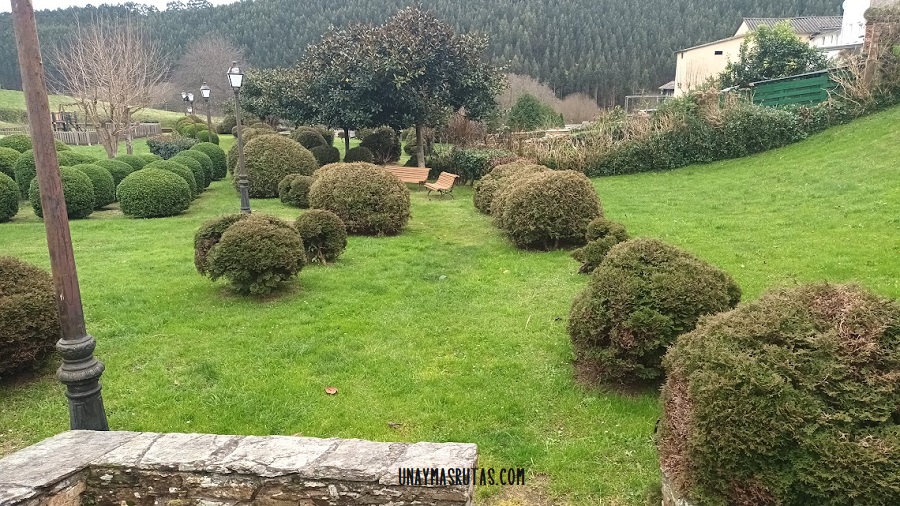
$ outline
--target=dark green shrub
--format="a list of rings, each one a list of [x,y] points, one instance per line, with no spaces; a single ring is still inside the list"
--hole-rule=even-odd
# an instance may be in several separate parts
[[[198,141],[211,143],[217,145],[219,144],[219,138],[216,132],[211,132],[204,130],[197,133],[196,137]]]
[[[94,209],[99,209],[109,205],[116,201],[116,197],[115,193],[116,187],[115,181],[109,171],[97,165],[91,164],[80,164],[71,167],[86,174],[90,179],[94,189]]]
[[[64,151],[56,153],[58,157],[65,157],[70,166],[81,164],[92,164],[99,160],[97,157],[95,157],[81,153],[72,151]]]
[[[511,130],[515,132],[541,130],[564,126],[564,121],[562,115],[557,112],[550,106],[542,102],[533,95],[527,93],[520,96],[516,103],[512,107],[507,117],[507,124]]]
[[[369,149],[361,146],[357,146],[348,150],[345,155],[344,160],[345,163],[354,163],[359,162],[370,163],[374,163],[374,155]]]
[[[193,196],[188,182],[182,177],[172,171],[148,166],[148,167],[129,174],[119,185],[117,189],[117,195],[123,214],[137,218],[151,218],[171,216],[181,213],[188,208]]]
[[[108,159],[104,160],[99,160],[93,164],[108,170],[113,178],[115,185],[117,185],[129,174],[136,170],[132,166],[125,162],[114,159]]]
[[[224,179],[227,175],[227,170],[226,154],[220,147],[215,144],[201,142],[191,148],[191,150],[195,150],[203,153],[209,158],[212,164],[212,180],[216,181]]]
[[[150,153],[145,153],[147,154],[142,154],[138,155],[145,163],[145,165],[152,162],[157,161],[163,160],[164,159],[160,156],[156,154]]]
[[[227,170],[233,174],[237,173],[238,158],[239,158],[238,144],[236,141],[229,149],[227,153],[226,160]]]
[[[180,152],[189,149],[198,142],[194,139],[177,135],[163,134],[148,138],[146,142],[151,152],[165,160],[170,159]]]
[[[10,376],[14,373],[36,367],[54,348],[61,335],[54,285],[51,276],[43,270],[11,257],[0,257],[0,327],[3,331],[0,343],[0,377]]]
[[[178,163],[190,169],[197,185],[198,193],[203,191],[208,186],[209,182],[206,178],[206,174],[200,162],[192,158],[184,156],[179,153],[179,154],[167,161]]]
[[[335,133],[334,129],[327,127],[323,125],[314,125],[313,127],[320,133],[325,141],[327,146],[333,146],[335,139]]]
[[[498,149],[476,148],[460,148],[454,147],[450,154],[450,159],[451,170],[446,171],[460,175],[460,185],[478,180],[497,166],[513,163],[518,160],[518,156],[511,152]]]
[[[393,128],[387,127],[381,127],[374,130],[363,139],[360,146],[368,149],[373,153],[374,163],[381,165],[397,162],[400,158],[401,154],[401,144],[397,133]]]
[[[295,227],[301,236],[305,249],[307,259],[311,262],[327,263],[335,261],[345,250],[347,243],[347,230],[342,220],[335,214],[329,211],[320,209],[314,209],[304,213],[296,220]]]
[[[657,240],[640,238],[627,241],[613,247],[592,275],[588,285],[575,299],[569,316],[568,330],[579,360],[596,367],[600,378],[607,382],[627,382],[656,379],[662,376],[661,361],[667,349],[679,335],[692,330],[701,316],[713,314],[733,308],[740,301],[740,290],[728,274],[677,248]]]
[[[180,131],[184,127],[189,125],[198,124],[204,124],[205,126],[205,121],[196,115],[192,115],[188,116],[184,116],[175,121],[174,127],[176,131]]]
[[[374,165],[365,163],[333,164],[323,167],[316,172],[314,181],[309,192],[309,203],[312,208],[325,209],[335,213],[344,223],[349,233],[384,235],[398,234],[406,224],[410,216],[410,194],[405,184],[388,172]]]
[[[279,197],[282,202],[289,205],[301,208],[309,208],[309,203],[308,198],[309,190],[314,180],[313,176],[308,176],[300,174],[289,174],[283,178],[279,185]]]
[[[311,150],[316,147],[327,145],[325,140],[321,134],[315,129],[311,127],[299,127],[292,132],[290,138],[299,143],[304,147]]]
[[[416,157],[418,148],[417,139],[415,128],[409,128],[405,133],[405,143],[403,150],[406,154],[412,157]],[[431,129],[423,128],[424,149],[424,153],[426,157],[431,155],[434,150],[434,131]]]
[[[135,155],[129,155],[119,155],[114,159],[128,164],[135,170],[139,170],[143,168],[146,164],[151,162],[141,156]]]
[[[58,139],[54,139],[55,147],[56,152],[71,151],[71,147],[66,144]]]
[[[265,131],[269,133],[275,133],[275,128],[267,123],[260,121],[249,123],[249,127],[256,130],[260,130]]]
[[[14,134],[0,138],[0,147],[4,147],[13,149],[21,153],[24,153],[32,149],[32,140],[27,134]]]
[[[187,183],[190,189],[192,198],[196,198],[199,193],[199,190],[196,179],[192,170],[185,165],[171,160],[151,162],[145,166],[145,169],[160,169],[169,171],[175,173]]]
[[[72,166],[81,163],[72,156],[73,152],[69,151],[64,152],[58,152],[57,155],[59,166]]]
[[[317,162],[319,166],[340,162],[340,152],[337,148],[323,145],[321,146],[314,147],[310,150]]]
[[[95,207],[95,198],[93,185],[89,176],[79,170],[69,167],[62,167],[60,170],[62,186],[68,219],[80,219],[88,217],[93,211]],[[38,217],[43,218],[39,186],[35,177],[30,184],[28,195],[30,202],[35,213]]]
[[[15,179],[15,173],[14,169],[15,163],[21,154],[20,152],[11,148],[4,147],[0,147],[0,173],[5,174],[11,178]]]
[[[586,235],[587,245],[572,252],[572,257],[583,264],[578,273],[589,273],[596,269],[613,246],[630,238],[623,224],[602,218],[597,218],[588,224]]]
[[[239,293],[265,294],[274,290],[283,282],[297,275],[305,264],[304,246],[296,229],[289,224],[277,218],[258,215],[252,215],[234,223],[223,232],[218,243],[213,246],[207,257],[207,271],[212,280],[216,280],[223,277],[229,280]]]
[[[504,190],[506,186],[529,174],[550,171],[547,167],[526,162],[512,162],[495,167],[487,174],[474,184],[473,202],[476,208],[483,213],[490,214],[492,202],[497,194]]]
[[[4,173],[0,173],[0,223],[8,221],[17,214],[19,209],[20,191],[18,186],[13,179]]]
[[[190,124],[184,126],[180,131],[183,135],[192,139],[196,139],[199,132],[205,130],[207,126],[200,124]]]
[[[318,166],[314,157],[309,151],[293,140],[279,135],[266,135],[253,140],[246,144],[244,152],[246,168],[250,183],[250,196],[254,198],[271,198],[278,197],[278,184],[288,174],[298,174],[311,175]],[[237,185],[236,175],[233,182]]]
[[[245,214],[231,214],[212,219],[204,223],[195,235],[194,245],[195,249],[194,261],[197,271],[202,275],[206,275],[208,271],[207,259],[210,251],[219,241],[226,229],[236,222],[249,216]]]
[[[36,163],[33,151],[29,149],[21,153],[14,165],[15,179],[19,187],[23,197],[27,197],[29,188],[32,180],[36,177]]]
[[[602,215],[600,200],[590,180],[582,174],[574,171],[548,171],[533,173],[525,177],[515,177],[516,181],[505,188],[499,197],[492,201],[491,210],[497,225],[505,231],[517,247],[548,249],[584,244],[587,227],[592,220]]]
[[[264,129],[249,128],[242,130],[243,141],[245,146],[251,141],[259,137],[270,136],[279,137],[287,139],[287,137],[282,136],[270,130]]]
[[[207,188],[213,179],[213,163],[210,157],[201,151],[193,148],[191,150],[183,151],[176,155],[178,157],[189,157],[194,159],[200,163],[203,170],[205,182],[204,188]]]
[[[875,295],[861,287],[819,284],[774,290],[731,311],[702,319],[692,332],[680,336],[664,359],[667,380],[662,392],[664,411],[658,438],[661,466],[679,494],[697,504],[834,505],[896,505],[900,483],[900,350],[900,304]]]

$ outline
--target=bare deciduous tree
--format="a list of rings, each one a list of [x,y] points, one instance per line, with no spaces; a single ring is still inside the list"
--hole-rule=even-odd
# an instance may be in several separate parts
[[[233,99],[233,92],[229,84],[226,74],[232,62],[236,61],[240,62],[245,60],[241,50],[222,37],[215,35],[211,35],[191,43],[176,65],[171,80],[177,91],[191,91],[200,101],[199,89],[204,82],[210,87],[211,93],[210,102],[214,111],[221,113],[223,109],[223,104]]]
[[[142,27],[128,20],[96,19],[91,25],[76,25],[70,43],[55,50],[54,58],[60,80],[61,91],[71,96],[87,121],[96,128],[100,142],[111,159],[118,153],[118,141],[125,136],[130,142],[134,114],[158,101],[156,94],[167,70],[162,52],[159,47],[146,33]]]

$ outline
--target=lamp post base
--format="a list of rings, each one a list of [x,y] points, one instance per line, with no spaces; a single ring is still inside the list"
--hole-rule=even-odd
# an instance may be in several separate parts
[[[63,362],[57,372],[57,377],[59,381],[66,385],[66,395],[69,401],[70,428],[74,430],[95,430],[102,431],[109,430],[101,394],[101,387],[99,379],[106,367],[92,355],[97,342],[92,336],[87,335],[77,340],[59,340],[55,346],[62,356]]]

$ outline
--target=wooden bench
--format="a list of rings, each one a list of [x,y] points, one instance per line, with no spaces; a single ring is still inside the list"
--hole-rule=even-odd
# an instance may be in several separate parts
[[[442,172],[436,182],[432,183],[425,183],[424,185],[428,190],[428,195],[432,191],[436,191],[442,195],[448,194],[452,196],[452,190],[459,175],[443,172]]]
[[[430,169],[427,168],[392,166],[387,166],[384,168],[405,183],[421,184],[426,183]]]

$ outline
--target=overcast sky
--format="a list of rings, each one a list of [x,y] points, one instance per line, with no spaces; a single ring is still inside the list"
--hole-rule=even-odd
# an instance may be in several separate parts
[[[128,1],[108,0],[33,0],[34,8],[38,10],[62,8],[73,6],[79,6],[109,4],[119,4],[126,3]],[[156,6],[159,10],[164,10],[166,3],[170,0],[133,0],[137,3]],[[9,0],[0,0],[0,12],[10,12],[11,6]],[[239,0],[209,0],[212,4],[216,5],[234,3]]]

